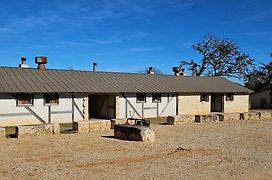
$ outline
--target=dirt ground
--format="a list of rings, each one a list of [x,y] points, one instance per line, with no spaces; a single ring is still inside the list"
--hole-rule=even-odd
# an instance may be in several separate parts
[[[152,124],[156,134],[156,141],[152,143],[135,142],[118,140],[113,138],[113,131],[95,133],[79,134],[64,134],[52,136],[36,137],[21,139],[16,139],[12,138],[0,141],[0,179],[272,179],[272,121],[239,121],[235,122],[199,123],[176,125],[176,126]]]

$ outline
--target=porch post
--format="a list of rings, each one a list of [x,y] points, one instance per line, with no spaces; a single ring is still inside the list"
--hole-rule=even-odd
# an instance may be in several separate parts
[[[84,94],[83,97],[83,105],[82,103],[83,109],[83,121],[85,121],[89,120],[89,98],[87,94]]]
[[[115,118],[118,119],[120,118],[120,99],[119,95],[116,95],[115,98]]]

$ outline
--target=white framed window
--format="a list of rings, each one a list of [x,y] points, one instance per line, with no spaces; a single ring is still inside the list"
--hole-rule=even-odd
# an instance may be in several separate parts
[[[21,94],[17,94],[17,102],[16,102],[18,106],[25,105],[23,106],[33,105],[33,94],[29,93],[19,93]]]
[[[200,94],[200,102],[209,102],[209,94]]]
[[[161,93],[152,93],[152,102],[155,103],[161,102]]]
[[[47,105],[58,105],[59,103],[59,94],[55,93],[52,93],[48,94],[44,94],[44,104]]]
[[[229,93],[225,95],[226,97],[226,101],[234,101],[234,95],[231,93]]]
[[[146,101],[146,93],[137,93],[136,95],[137,103],[147,102]]]

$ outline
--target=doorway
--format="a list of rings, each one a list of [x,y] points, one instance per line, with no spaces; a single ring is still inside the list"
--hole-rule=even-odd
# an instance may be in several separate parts
[[[211,112],[223,112],[223,106],[224,98],[224,94],[211,94]]]
[[[116,107],[115,106],[115,95],[90,95],[89,98],[89,118],[108,119],[113,119],[116,117],[115,112]]]

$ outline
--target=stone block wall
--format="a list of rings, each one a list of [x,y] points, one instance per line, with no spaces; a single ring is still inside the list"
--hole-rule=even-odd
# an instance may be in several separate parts
[[[223,121],[235,121],[240,120],[241,116],[241,114],[239,113],[225,113],[223,114],[219,114],[219,117],[220,115],[223,119]]]
[[[1,128],[0,126],[0,140],[3,139],[7,138],[6,137],[6,133],[5,128]]]
[[[259,112],[249,112],[247,113],[243,113],[239,114],[242,116],[240,116],[240,120],[256,120],[260,119],[261,115],[261,113]]]
[[[180,124],[186,122],[211,122],[226,121],[230,121],[249,120],[272,120],[272,112],[266,111],[262,111],[260,112],[255,112],[235,113],[218,113],[202,115],[186,115],[168,116],[167,119],[167,124],[171,125]]]
[[[111,121],[109,120],[96,120],[92,121],[89,121],[89,131],[101,131],[110,130],[111,128]]]
[[[184,123],[188,123],[195,122],[195,116],[193,115],[178,115],[174,116],[168,116],[167,119],[167,124],[172,125]]]
[[[80,121],[76,122],[73,122],[73,130],[77,131],[78,133],[82,133],[89,132],[89,121]]]
[[[16,129],[16,137],[18,138],[22,138],[30,136],[40,136],[47,135],[60,134],[60,129],[58,124],[43,124],[41,125],[35,125],[17,126]]]
[[[110,120],[92,120],[88,121],[83,121],[73,122],[73,129],[77,131],[79,133],[84,133],[92,131],[101,131],[110,130],[112,125]]]
[[[223,120],[222,116],[221,116],[217,114],[208,114],[206,115],[195,115],[195,122],[214,122],[223,121]]]
[[[261,112],[260,117],[261,120],[272,120],[272,112],[263,111],[265,112]]]

